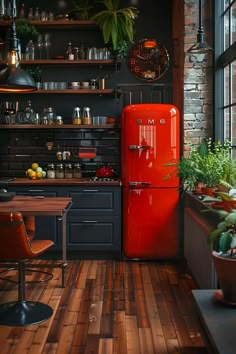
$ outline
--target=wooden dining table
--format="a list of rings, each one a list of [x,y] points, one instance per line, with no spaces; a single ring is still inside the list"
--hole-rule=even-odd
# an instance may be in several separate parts
[[[56,216],[61,223],[62,231],[62,263],[60,263],[60,267],[63,269],[65,268],[67,260],[67,236],[66,217],[68,212],[72,205],[72,198],[68,197],[55,197],[33,196],[29,196],[17,195],[10,201],[0,202],[0,212],[21,212],[24,217],[31,216]],[[63,276],[62,283],[64,287],[64,271]]]

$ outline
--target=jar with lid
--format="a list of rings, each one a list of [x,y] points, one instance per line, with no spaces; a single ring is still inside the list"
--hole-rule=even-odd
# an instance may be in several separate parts
[[[75,163],[74,165],[73,176],[75,178],[82,178],[82,173],[81,168],[79,163]]]
[[[62,116],[56,116],[56,124],[59,125],[63,125],[63,121]]]
[[[82,124],[82,121],[80,113],[80,107],[75,107],[73,111],[72,118],[72,123],[75,124]]]
[[[47,178],[52,179],[54,179],[56,177],[55,173],[55,169],[54,164],[48,164],[47,169]]]
[[[94,90],[97,89],[98,89],[98,83],[97,79],[91,79],[90,82],[90,88]]]
[[[73,169],[72,164],[66,164],[65,167],[65,178],[73,178]]]
[[[56,178],[62,179],[63,177],[64,179],[64,171],[63,164],[57,164],[56,169]]]
[[[55,123],[55,120],[56,116],[53,108],[52,107],[48,107],[46,110],[46,115],[48,120],[48,124],[52,124],[51,125]]]
[[[84,107],[83,110],[82,121],[84,125],[87,125],[92,124],[92,119],[90,109],[90,107]]]

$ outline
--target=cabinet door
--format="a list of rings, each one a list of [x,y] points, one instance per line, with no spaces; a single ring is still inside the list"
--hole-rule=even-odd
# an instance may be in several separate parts
[[[62,246],[62,237],[61,228],[57,219],[57,217],[52,216],[48,216],[39,216],[35,218],[35,224],[36,228],[35,237],[37,239],[49,239],[53,241],[55,245],[51,249],[52,251],[61,250]],[[54,197],[58,197],[58,191],[42,188],[43,189],[38,188],[24,187],[15,187],[9,186],[7,191],[13,191],[17,193],[15,194],[22,195],[37,196]]]
[[[90,251],[102,251],[104,252],[109,251],[118,252],[120,248],[120,237],[116,237],[119,235],[119,220],[118,216],[114,217],[104,216],[96,216],[90,215],[86,217],[68,217],[68,249],[73,250]]]

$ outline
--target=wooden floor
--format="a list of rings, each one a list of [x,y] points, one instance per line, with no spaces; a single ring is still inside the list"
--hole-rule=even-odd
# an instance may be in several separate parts
[[[27,284],[27,299],[48,303],[54,310],[54,314],[50,319],[38,325],[23,327],[16,327],[0,326],[0,354],[37,354],[41,353],[60,354],[180,354],[207,354],[199,329],[200,327],[192,300],[191,289],[195,288],[193,280],[185,271],[184,267],[177,263],[167,263],[132,261],[91,260],[69,261],[66,270],[66,287],[61,289],[61,269],[53,268],[54,279],[46,284]],[[8,282],[0,281],[0,303],[16,300],[16,285]],[[35,277],[33,272],[28,279]],[[47,261],[42,261],[46,266]]]

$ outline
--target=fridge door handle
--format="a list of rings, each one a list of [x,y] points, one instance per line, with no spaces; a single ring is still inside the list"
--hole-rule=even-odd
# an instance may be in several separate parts
[[[146,187],[150,186],[151,183],[147,182],[129,182],[129,186],[132,187]]]
[[[147,145],[129,145],[129,149],[132,150],[146,149],[147,150],[151,148],[151,146]]]

